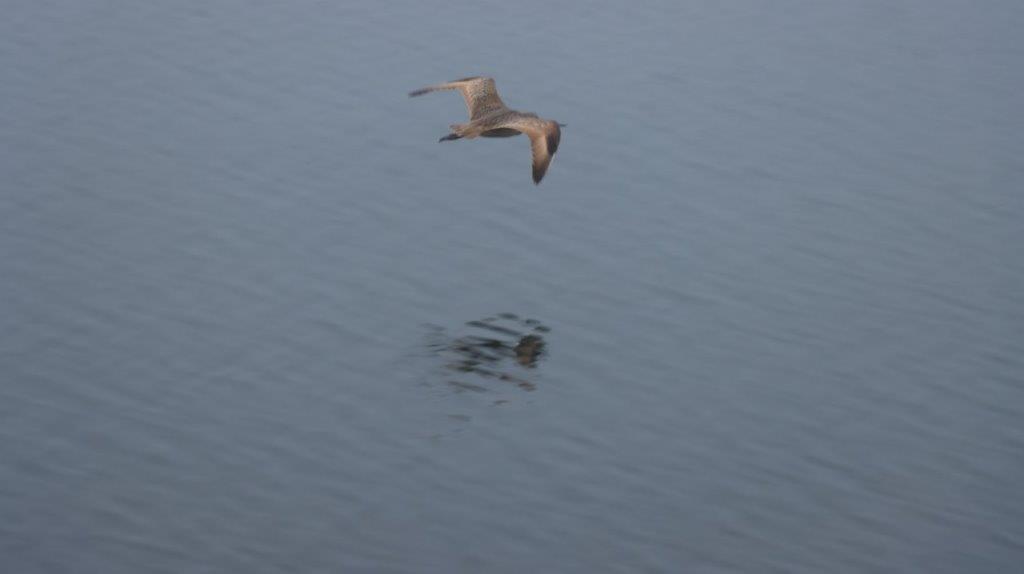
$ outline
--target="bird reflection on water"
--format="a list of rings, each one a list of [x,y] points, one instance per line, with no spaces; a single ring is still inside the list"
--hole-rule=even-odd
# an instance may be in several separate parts
[[[484,392],[489,390],[488,381],[499,381],[513,384],[526,392],[537,389],[530,373],[547,354],[547,343],[543,336],[551,330],[535,319],[523,319],[512,313],[503,313],[496,316],[470,321],[465,324],[470,329],[469,333],[453,337],[443,328],[437,327],[429,345],[432,352],[446,360],[445,371],[461,374],[458,378],[447,381],[447,385],[457,392]]]

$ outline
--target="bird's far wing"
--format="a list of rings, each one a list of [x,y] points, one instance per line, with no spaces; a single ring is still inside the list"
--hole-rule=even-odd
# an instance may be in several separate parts
[[[460,90],[465,100],[471,121],[497,111],[507,109],[498,94],[494,80],[490,78],[475,78],[462,81]]]
[[[442,84],[438,84],[410,92],[409,97],[419,96],[433,91],[457,89],[461,92],[466,104],[470,120],[474,120],[499,110],[507,109],[497,93],[495,82],[492,78],[478,77],[470,77]]]

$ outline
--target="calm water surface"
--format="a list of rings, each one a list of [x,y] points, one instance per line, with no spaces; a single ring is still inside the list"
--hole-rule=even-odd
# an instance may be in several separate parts
[[[548,3],[544,2],[162,2],[5,2],[0,27],[0,565],[3,572],[409,572],[1013,572],[1024,562],[1024,114],[1024,4],[1009,1]],[[493,75],[509,105],[566,122],[561,148],[541,187],[532,186],[525,139],[436,142],[466,111],[454,93],[408,100],[411,88],[473,74]]]

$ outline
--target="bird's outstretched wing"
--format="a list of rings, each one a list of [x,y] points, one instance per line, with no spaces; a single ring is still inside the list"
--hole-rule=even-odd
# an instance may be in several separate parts
[[[416,97],[433,91],[457,89],[461,92],[466,104],[470,120],[475,120],[500,110],[508,110],[498,95],[494,80],[486,77],[471,77],[426,87],[409,93],[409,97]]]
[[[532,155],[532,172],[534,184],[539,184],[546,172],[558,147],[560,140],[560,128],[556,122],[538,118],[530,114],[519,114],[513,113],[514,117],[502,123],[502,127],[513,129],[525,134],[530,138]]]
[[[531,135],[532,165],[532,176],[535,184],[539,184],[541,180],[544,176],[549,166],[561,135],[556,125],[554,135],[546,134],[543,136],[537,136]]]

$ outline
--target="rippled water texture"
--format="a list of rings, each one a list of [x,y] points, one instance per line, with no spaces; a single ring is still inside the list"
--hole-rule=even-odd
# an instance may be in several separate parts
[[[468,573],[577,572],[1016,572],[1024,562],[1024,113],[1024,3],[1007,1],[457,2],[14,1],[0,8],[0,571],[13,573],[266,572]],[[558,154],[540,187],[531,182],[529,145],[523,138],[436,143],[466,112],[456,94],[405,95],[420,86],[475,74],[493,75],[508,105],[566,123]]]

